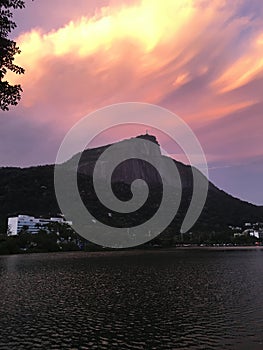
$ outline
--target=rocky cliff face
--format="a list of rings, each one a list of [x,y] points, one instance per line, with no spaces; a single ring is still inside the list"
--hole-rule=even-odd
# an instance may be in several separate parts
[[[129,184],[136,179],[143,179],[148,183],[154,185],[161,185],[162,181],[158,171],[150,164],[140,159],[129,159],[117,166],[113,174],[112,179],[112,183],[121,182]],[[168,167],[168,163],[169,159],[161,154],[160,148],[155,136],[146,134],[139,136],[136,138],[146,142],[140,142],[138,146],[133,141],[134,139],[122,141],[118,143],[121,149],[125,150],[126,147],[140,147],[140,149],[135,151],[143,156],[147,156],[154,160],[162,170],[163,174],[165,175],[163,179],[167,184],[173,184],[174,182],[175,174],[169,172]],[[79,163],[78,170],[79,174],[87,175],[92,177],[96,162],[98,162],[99,173],[102,181],[105,177],[109,167],[110,159],[107,161],[100,161],[99,158],[111,145],[85,150],[82,155]],[[191,188],[193,183],[191,167],[184,165],[180,162],[174,161],[175,164],[179,173],[183,188]],[[154,144],[154,147],[150,147],[149,141]],[[118,158],[118,155],[114,156]]]

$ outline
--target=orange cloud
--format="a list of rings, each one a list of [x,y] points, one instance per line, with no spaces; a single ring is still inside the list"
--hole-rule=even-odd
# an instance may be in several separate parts
[[[262,56],[263,44],[260,22],[252,21],[248,16],[238,15],[242,1],[233,2],[214,0],[164,0],[141,0],[134,3],[103,7],[92,17],[82,17],[77,20],[71,21],[59,29],[45,33],[40,29],[33,29],[16,38],[23,53],[15,60],[27,70],[24,76],[9,76],[13,82],[22,84],[24,91],[21,105],[27,118],[38,118],[47,122],[58,121],[59,128],[67,129],[84,115],[108,104],[130,101],[138,101],[154,103],[167,107],[183,117],[194,126],[204,122],[209,122],[243,110],[263,100],[261,94],[246,90],[241,94],[234,94],[237,88],[246,85],[261,75],[263,66]],[[242,42],[239,34],[249,27],[251,32]]]
[[[106,62],[106,67],[110,68],[115,62],[122,63],[123,56],[130,50],[137,52],[137,62],[128,62],[137,67],[139,78],[151,73],[158,72],[172,60],[179,58],[173,69],[178,70],[193,58],[198,52],[200,48],[196,41],[199,35],[207,29],[215,17],[220,6],[218,1],[214,1],[212,5],[207,0],[205,9],[199,5],[200,1],[186,0],[179,2],[172,0],[168,0],[164,2],[148,0],[142,0],[139,4],[119,7],[115,8],[109,7],[102,8],[100,13],[91,18],[82,17],[77,21],[71,22],[56,31],[45,33],[35,29],[22,35],[17,39],[22,51],[21,55],[17,57],[17,63],[23,65],[27,70],[27,75],[21,80],[26,83],[33,80],[40,79],[45,69],[42,64],[46,58],[63,58],[68,59],[69,54],[74,62],[96,55],[103,55]],[[105,67],[97,67],[99,73]],[[17,77],[12,78],[17,81],[21,79]]]
[[[251,45],[245,51],[241,57],[230,66],[222,75],[219,79],[215,81],[213,85],[222,93],[239,88],[239,87],[243,86],[260,75],[263,75],[263,33],[262,33],[252,41]]]
[[[215,106],[208,104],[206,110],[193,114],[190,119],[193,120],[198,120],[204,122],[210,122],[208,121],[219,119],[226,116],[243,110],[256,104],[257,102],[254,100],[250,100],[252,101],[247,101],[231,104]]]

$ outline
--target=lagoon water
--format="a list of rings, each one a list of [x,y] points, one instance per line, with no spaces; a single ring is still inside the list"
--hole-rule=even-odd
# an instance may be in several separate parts
[[[114,252],[41,254],[0,257],[0,349],[12,350],[27,349],[207,349],[263,350],[263,250],[239,251],[169,250],[143,251],[135,250]]]

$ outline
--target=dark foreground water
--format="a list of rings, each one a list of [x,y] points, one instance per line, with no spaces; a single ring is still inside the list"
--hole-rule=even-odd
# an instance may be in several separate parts
[[[263,251],[186,251],[148,251],[89,253],[71,253],[0,257],[0,349],[134,349],[206,349],[263,350]]]

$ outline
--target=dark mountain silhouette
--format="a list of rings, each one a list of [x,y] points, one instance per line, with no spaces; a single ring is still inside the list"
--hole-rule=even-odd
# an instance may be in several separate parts
[[[162,196],[162,186],[159,174],[149,163],[136,159],[127,160],[118,166],[113,174],[113,189],[117,197],[123,200],[131,198],[130,184],[134,179],[141,178],[145,179],[149,187],[149,196],[145,205],[133,214],[122,214],[114,213],[113,218],[108,216],[108,211],[98,200],[93,188],[92,175],[94,167],[98,158],[110,145],[85,150],[81,156],[78,168],[78,183],[81,196],[86,205],[95,217],[114,226],[123,227],[140,224],[151,217],[157,209]],[[0,223],[2,232],[6,230],[7,217],[18,214],[25,214],[44,217],[57,215],[60,211],[56,200],[54,188],[54,165],[47,165],[25,168],[6,167],[0,169]],[[203,232],[221,232],[230,225],[240,226],[247,222],[255,222],[262,221],[263,215],[263,208],[240,200],[229,195],[209,182],[209,187],[207,201],[200,217],[192,230]],[[180,227],[190,202],[193,190],[193,183],[192,168],[174,160],[181,178],[183,194],[179,212],[162,237],[171,237],[179,233]],[[158,145],[156,138],[151,135],[140,135],[140,139],[150,141]],[[72,171],[73,158],[64,164],[68,172]],[[102,163],[100,167],[102,181],[108,164]],[[165,181],[169,182],[175,174],[167,174]],[[128,144],[131,140],[125,140],[120,142]],[[165,164],[166,157],[162,156],[162,160]],[[146,141],[145,152],[148,152]],[[158,146],[155,151],[160,152]]]

